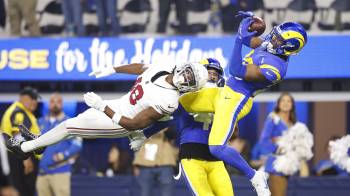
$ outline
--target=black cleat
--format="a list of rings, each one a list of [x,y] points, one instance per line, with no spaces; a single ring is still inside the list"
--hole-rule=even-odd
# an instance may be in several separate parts
[[[39,136],[40,135],[36,135],[30,132],[30,131],[25,125],[21,124],[19,125],[18,126],[19,130],[23,138],[27,141],[29,141],[37,139]],[[34,154],[38,155],[42,154],[45,150],[45,146],[44,148],[40,148],[33,151],[34,153]]]
[[[14,138],[11,138],[6,141],[6,146],[9,151],[13,153],[14,153],[14,155],[18,158],[22,160],[24,160],[28,159],[31,155],[31,153],[27,153],[23,152],[20,146],[21,146],[21,142],[18,140]]]
[[[29,141],[37,139],[39,136],[34,134],[29,131],[29,130],[25,125],[21,124],[19,125],[18,126],[19,130],[23,138],[27,141]]]

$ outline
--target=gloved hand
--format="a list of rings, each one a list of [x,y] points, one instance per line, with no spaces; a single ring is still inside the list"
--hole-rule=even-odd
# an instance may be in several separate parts
[[[238,15],[237,13],[236,17],[248,18],[246,17],[253,17],[254,15],[254,13],[250,11],[238,11]]]
[[[108,76],[113,74],[116,73],[113,66],[109,66],[105,67],[101,66],[99,67],[95,70],[90,73],[89,76],[95,76],[96,78],[100,78]]]
[[[145,142],[146,138],[142,131],[135,131],[133,132],[128,136],[130,141],[129,145],[132,150],[136,152],[137,151],[139,151],[142,146]]]
[[[101,97],[93,92],[89,92],[84,94],[84,100],[86,104],[90,107],[94,108],[100,111],[104,112],[104,110],[107,105],[106,102],[105,104]]]
[[[246,17],[248,18],[244,18],[241,22],[238,30],[237,37],[238,39],[242,40],[243,43],[249,43],[251,38],[257,33],[256,31],[250,32],[248,31],[249,27],[254,21],[251,17]]]

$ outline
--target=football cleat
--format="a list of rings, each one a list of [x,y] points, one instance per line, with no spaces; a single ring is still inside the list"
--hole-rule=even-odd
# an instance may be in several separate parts
[[[19,130],[23,138],[27,141],[29,141],[37,139],[39,136],[32,133],[30,131],[25,125],[21,124],[19,125],[18,126]],[[34,153],[34,154],[38,155],[42,154],[45,150],[45,147],[41,148],[40,148],[33,151]]]
[[[21,146],[21,142],[18,140],[14,138],[11,138],[6,141],[6,147],[10,152],[14,153],[14,155],[18,158],[22,160],[25,160],[29,158],[32,154],[33,153],[27,153],[23,152],[20,146]]]
[[[269,189],[265,175],[265,173],[261,171],[256,171],[256,172],[253,178],[250,180],[257,193],[258,196],[271,196],[271,193]]]

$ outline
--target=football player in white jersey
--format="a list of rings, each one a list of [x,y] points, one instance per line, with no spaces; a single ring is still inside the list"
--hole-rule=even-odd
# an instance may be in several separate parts
[[[120,137],[127,136],[137,130],[143,129],[161,118],[174,112],[178,106],[178,99],[181,93],[195,91],[204,86],[208,77],[207,69],[200,63],[185,63],[185,64],[174,66],[162,66],[138,64],[132,64],[96,70],[89,75],[94,75],[98,78],[117,73],[125,73],[139,75],[134,85],[128,93],[119,99],[113,100],[102,100],[100,96],[92,92],[86,93],[84,96],[85,103],[91,108],[80,114],[76,117],[66,120],[46,133],[38,137],[29,133],[23,126],[19,126],[21,132],[24,138],[29,141],[21,142],[11,137],[6,143],[8,149],[24,159],[31,155],[31,152],[37,150],[37,152],[44,147],[58,142],[69,136],[78,136],[86,138],[97,138]]]

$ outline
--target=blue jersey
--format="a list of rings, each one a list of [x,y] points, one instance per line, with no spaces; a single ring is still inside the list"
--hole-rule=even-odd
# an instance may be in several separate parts
[[[212,121],[212,114],[190,114],[180,105],[179,107],[174,114],[174,120],[176,124],[177,130],[179,131],[180,135],[180,144],[189,143],[193,143],[208,144],[208,139]]]
[[[247,96],[254,96],[259,93],[276,84],[283,80],[286,74],[287,69],[288,65],[288,60],[285,60],[277,56],[272,54],[261,48],[256,48],[258,49],[253,50],[244,57],[243,62],[244,65],[253,64],[257,65],[260,68],[261,72],[265,77],[267,81],[261,82],[249,82],[237,77],[230,76],[226,84],[235,91],[243,94]]]
[[[143,131],[147,138],[154,134],[167,127],[175,126],[180,136],[180,144],[191,143],[208,144],[209,130],[210,132],[212,119],[212,114],[194,114],[194,115],[187,113],[181,104],[178,108],[173,114],[173,119],[165,122],[163,121],[159,121],[155,123],[149,127],[143,130]]]

